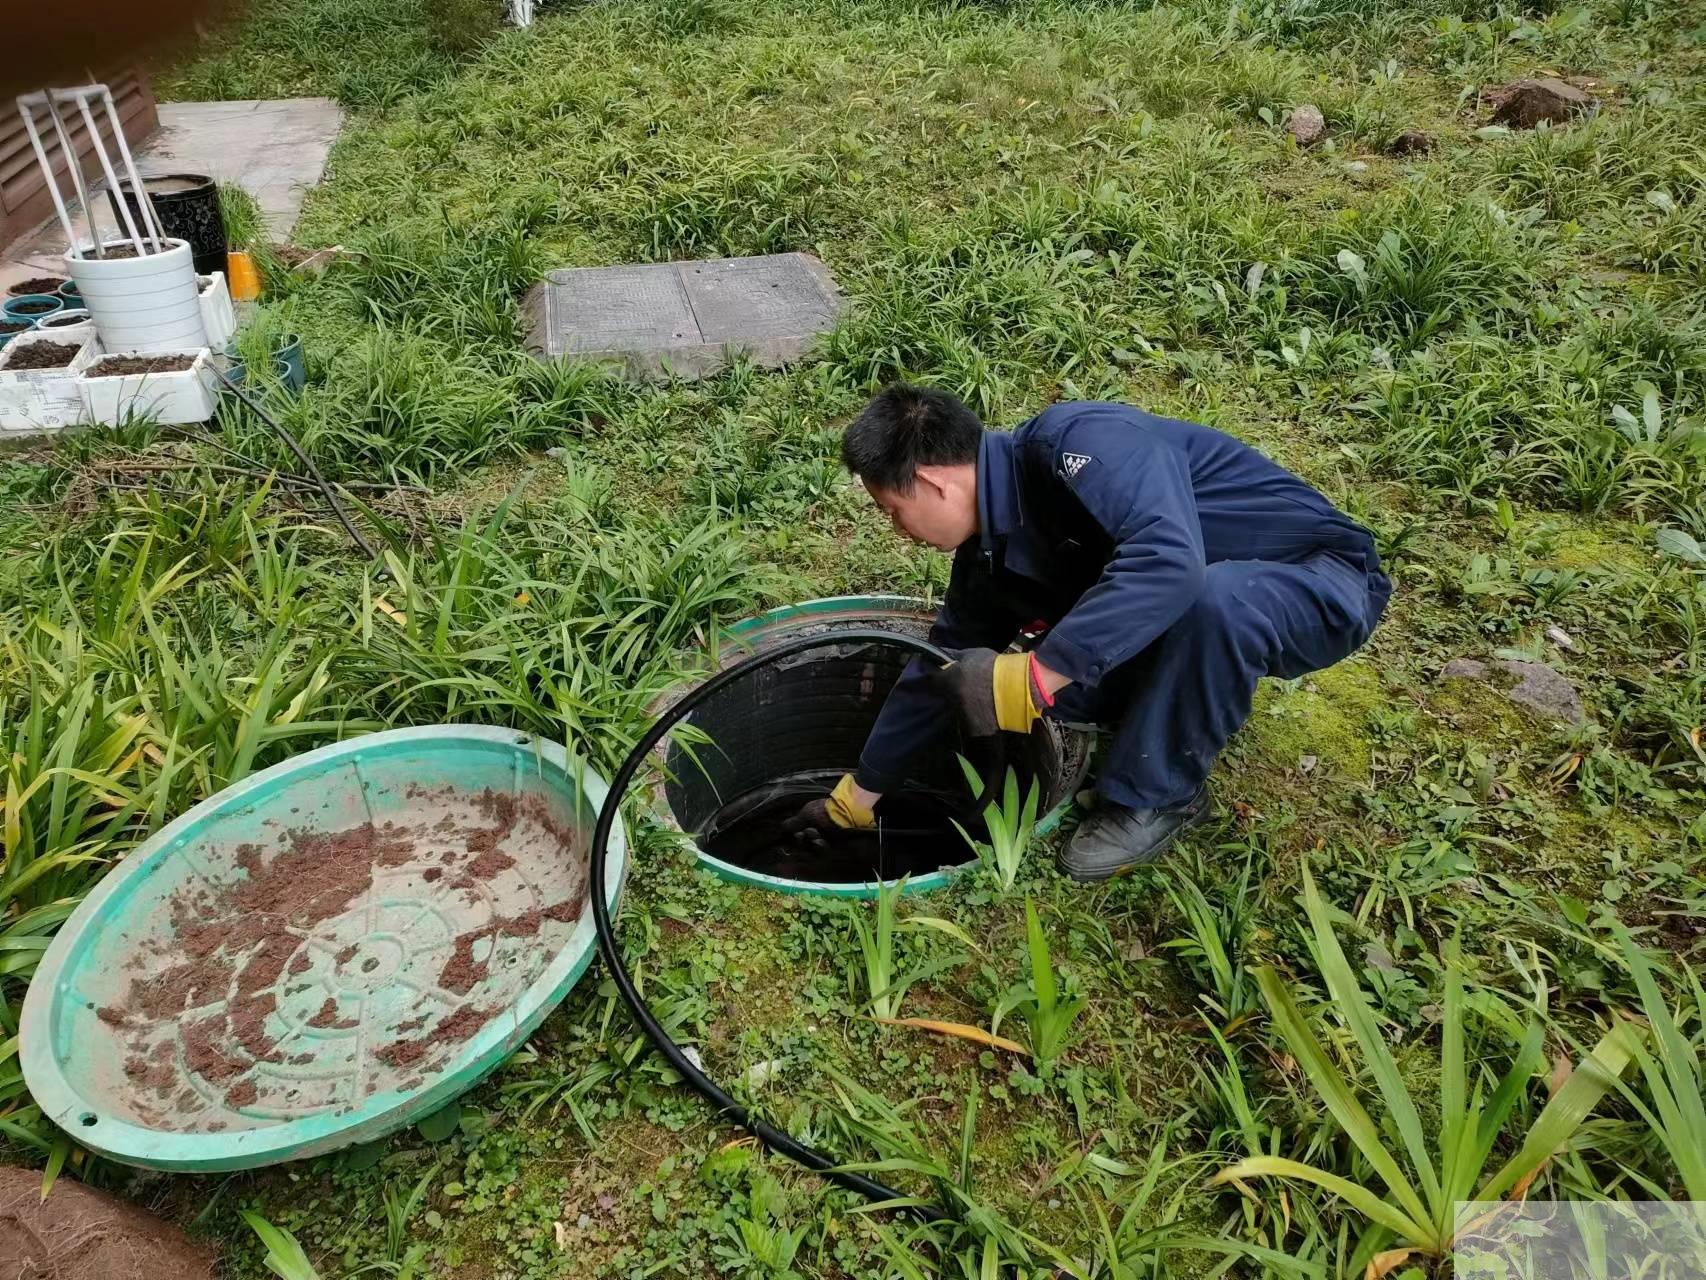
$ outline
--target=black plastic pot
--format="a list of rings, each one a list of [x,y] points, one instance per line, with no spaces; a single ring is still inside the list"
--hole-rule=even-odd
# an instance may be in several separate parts
[[[144,177],[143,181],[166,236],[186,240],[191,248],[194,269],[199,275],[225,270],[228,246],[216,182],[206,175],[168,174]],[[120,192],[139,230],[144,227],[138,202],[128,183],[120,183]],[[115,219],[123,226],[123,216],[116,195],[109,190],[108,197]]]

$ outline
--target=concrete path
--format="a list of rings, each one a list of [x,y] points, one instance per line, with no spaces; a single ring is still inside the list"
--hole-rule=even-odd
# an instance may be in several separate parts
[[[268,233],[276,241],[288,238],[308,190],[321,181],[328,153],[342,125],[343,112],[331,98],[160,104],[160,127],[135,153],[138,169],[145,176],[182,172],[207,174],[219,180],[239,183],[256,198]],[[45,273],[63,274],[64,231],[55,217],[0,252],[0,292],[16,281]],[[112,228],[110,209],[103,198],[97,204],[99,226],[106,232]],[[86,234],[87,222],[74,211],[74,222],[80,235]]]

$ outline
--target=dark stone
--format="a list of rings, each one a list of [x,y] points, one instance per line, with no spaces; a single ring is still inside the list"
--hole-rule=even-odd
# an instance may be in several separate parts
[[[1486,98],[1495,108],[1490,123],[1518,129],[1531,129],[1543,122],[1561,124],[1594,109],[1597,100],[1583,90],[1555,78],[1519,80],[1486,92]]]
[[[1420,129],[1407,129],[1394,138],[1387,146],[1388,153],[1394,156],[1403,156],[1428,153],[1435,148],[1436,141],[1432,135]]]

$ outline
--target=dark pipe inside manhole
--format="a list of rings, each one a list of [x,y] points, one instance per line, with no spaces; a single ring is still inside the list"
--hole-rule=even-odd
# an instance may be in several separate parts
[[[886,697],[911,655],[895,647],[851,645],[812,651],[764,668],[726,688],[694,712],[687,724],[710,741],[691,741],[678,733],[668,750],[665,799],[675,820],[707,854],[747,870],[793,881],[853,884],[921,875],[970,862],[975,856],[953,825],[956,819],[980,840],[985,832],[955,755],[964,754],[985,772],[994,761],[990,744],[963,741],[955,733],[919,762],[907,786],[881,801],[876,832],[843,835],[818,850],[788,840],[781,827],[806,801],[825,795],[841,774],[855,768],[867,735]],[[1003,756],[1018,775],[1022,793],[1034,778],[1040,782],[1039,815],[1053,807],[1077,776],[1065,759],[1077,746],[1053,726],[1044,725],[1026,739],[1008,738]]]

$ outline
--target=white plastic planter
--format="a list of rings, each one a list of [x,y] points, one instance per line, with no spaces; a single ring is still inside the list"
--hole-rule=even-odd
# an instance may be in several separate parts
[[[236,332],[236,321],[234,309],[224,273],[216,271],[207,276],[198,277],[200,307],[208,345],[215,350],[221,350]]]
[[[62,311],[44,319],[63,319],[63,323],[51,325],[38,322],[36,332],[58,335],[58,339],[65,342],[86,341],[94,344],[93,353],[98,355],[101,350],[93,321],[85,309],[77,308]]]
[[[215,412],[217,379],[207,347],[171,352],[108,351],[117,355],[195,354],[191,368],[174,372],[101,376],[82,375],[79,384],[88,417],[95,422],[114,426],[133,418],[147,418],[162,424],[180,424],[206,421]]]
[[[82,245],[64,254],[67,271],[75,281],[105,347],[110,351],[158,354],[191,350],[209,345],[189,244],[174,238],[166,251],[125,258],[95,258],[92,245]],[[128,240],[106,241],[104,250],[130,244]]]
[[[85,407],[80,387],[82,371],[97,357],[92,331],[62,330],[38,330],[18,335],[0,351],[0,435],[37,433],[58,430],[85,420]],[[10,363],[19,352],[44,343],[80,345],[80,349],[69,365],[55,369],[10,369]]]

